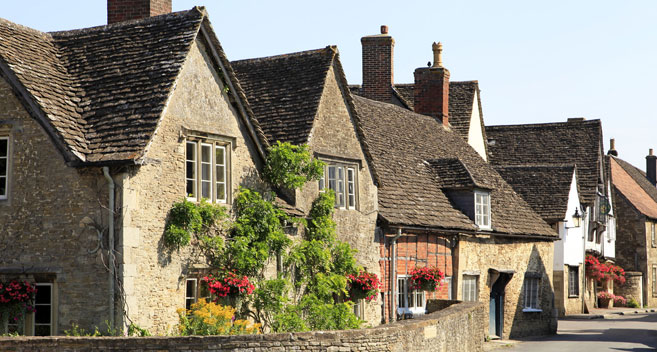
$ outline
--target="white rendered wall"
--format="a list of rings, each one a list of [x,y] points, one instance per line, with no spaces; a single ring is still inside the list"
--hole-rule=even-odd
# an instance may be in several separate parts
[[[478,93],[479,92],[475,91],[473,102],[472,112],[469,130],[468,133],[468,142],[477,153],[486,161],[488,161],[487,158],[485,144],[486,142],[483,135],[481,117],[479,105]]]

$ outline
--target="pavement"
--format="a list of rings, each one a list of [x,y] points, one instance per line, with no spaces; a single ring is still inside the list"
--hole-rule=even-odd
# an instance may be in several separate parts
[[[657,350],[657,308],[611,308],[609,309],[591,309],[589,314],[570,315],[560,319],[558,331],[556,335],[518,339],[519,340],[492,340],[484,343],[484,351],[504,350],[511,351],[580,351],[588,349],[599,351],[652,351]]]

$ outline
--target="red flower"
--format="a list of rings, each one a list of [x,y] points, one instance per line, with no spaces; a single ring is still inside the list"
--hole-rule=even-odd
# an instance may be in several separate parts
[[[207,282],[210,292],[217,297],[216,301],[220,298],[231,296],[236,296],[241,294],[245,294],[249,295],[253,293],[254,289],[254,285],[249,282],[248,277],[244,276],[240,278],[233,272],[227,272],[223,278],[216,278],[211,275],[204,277],[203,280]]]
[[[378,294],[381,284],[376,274],[367,272],[362,270],[356,275],[348,274],[347,277],[348,290],[350,294],[350,299],[353,300],[364,298],[368,301],[374,300]]]
[[[410,272],[411,277],[410,282],[410,288],[417,290],[426,290],[433,291],[437,290],[440,286],[441,282],[444,278],[444,274],[436,267],[424,267],[422,268],[416,268]]]

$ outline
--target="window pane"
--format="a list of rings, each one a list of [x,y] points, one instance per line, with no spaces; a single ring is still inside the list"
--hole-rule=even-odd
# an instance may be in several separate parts
[[[222,165],[217,165],[216,168],[217,178],[217,182],[225,182],[225,177],[224,166]]]
[[[50,325],[36,325],[35,328],[35,336],[50,336],[51,334],[50,329]]]
[[[348,207],[353,208],[355,208],[355,170],[352,168],[348,168],[347,171],[347,180],[348,184],[347,188],[348,200],[347,198],[348,203]]]
[[[51,294],[51,286],[49,285],[37,285],[37,292],[35,298],[35,304],[50,304]]]
[[[35,316],[35,323],[38,324],[48,324],[50,323],[51,307],[48,305],[38,305],[34,308],[36,309]]]
[[[208,183],[211,179],[211,164],[209,164],[203,163],[201,168],[202,174],[202,180],[204,181],[208,181]]]
[[[0,196],[6,196],[6,177],[0,177]]]
[[[0,157],[6,157],[8,153],[8,140],[6,139],[0,139]]]
[[[225,184],[221,183],[218,183],[217,186],[217,200],[221,201],[225,201],[226,199],[226,195]]]
[[[5,158],[0,158],[0,176],[6,176],[7,174],[7,159]]]
[[[187,142],[186,147],[186,191],[188,196],[194,198],[196,197],[196,142]]]
[[[201,153],[202,151],[201,161],[204,163],[211,163],[211,145],[203,144],[202,146]]]

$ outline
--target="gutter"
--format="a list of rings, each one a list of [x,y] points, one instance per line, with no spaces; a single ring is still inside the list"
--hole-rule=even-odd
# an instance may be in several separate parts
[[[115,191],[115,184],[109,172],[109,167],[106,166],[102,168],[104,175],[108,182],[109,201],[108,210],[108,255],[109,275],[108,279],[109,289],[108,299],[109,309],[109,326],[112,330],[114,327],[114,278],[115,274],[114,257],[114,213]]]
[[[391,288],[390,307],[391,309],[390,314],[389,321],[393,322],[396,321],[396,297],[398,296],[397,291],[396,282],[397,284],[397,277],[396,273],[397,269],[396,261],[397,261],[396,249],[396,245],[398,238],[402,236],[402,229],[398,227],[396,236],[392,238],[391,243],[392,259],[390,267],[390,271],[391,271],[389,276],[391,281]]]

